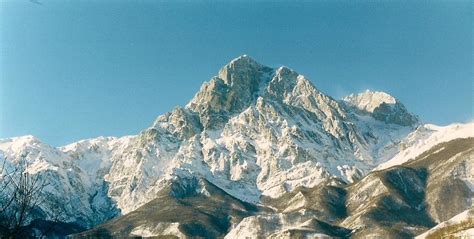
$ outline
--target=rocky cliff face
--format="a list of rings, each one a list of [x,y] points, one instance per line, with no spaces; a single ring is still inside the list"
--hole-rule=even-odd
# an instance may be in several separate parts
[[[383,92],[366,92],[336,100],[320,91],[304,76],[286,67],[274,69],[260,64],[247,56],[240,56],[223,67],[216,76],[204,84],[199,91],[184,108],[179,107],[157,118],[153,125],[136,136],[89,139],[58,148],[53,148],[31,137],[12,138],[0,141],[0,158],[13,166],[21,154],[25,152],[34,172],[49,178],[57,187],[48,188],[48,197],[53,200],[74,202],[75,208],[68,208],[64,221],[91,227],[118,215],[127,214],[152,201],[176,182],[184,179],[195,178],[213,185],[230,197],[243,203],[258,204],[271,203],[281,215],[270,215],[264,218],[244,219],[253,222],[278,221],[282,227],[274,230],[284,234],[301,233],[292,231],[280,231],[290,225],[321,229],[333,236],[347,235],[347,228],[353,228],[354,224],[349,221],[341,227],[333,224],[347,217],[347,212],[356,209],[336,203],[338,197],[347,198],[347,190],[340,191],[341,186],[358,181],[381,164],[397,165],[416,157],[424,151],[412,150],[425,139],[430,139],[425,151],[436,144],[458,138],[472,137],[474,132],[460,133],[473,128],[473,124],[447,128],[423,125],[395,98]],[[424,179],[416,172],[404,171],[400,173],[414,179],[413,185]],[[301,188],[314,188],[318,186],[324,187],[326,191],[305,193]],[[309,217],[293,213],[295,209],[307,207]],[[295,194],[291,201],[296,204],[287,205],[277,200]],[[330,209],[321,210],[310,206],[312,202]],[[382,181],[373,176],[373,185],[383,185]],[[178,225],[163,224],[158,231]],[[223,229],[213,229],[213,233],[221,233]],[[41,210],[50,210],[47,205],[42,205]],[[437,134],[453,135],[449,137],[438,137]],[[238,223],[233,221],[226,231]],[[328,195],[317,200],[318,195]]]

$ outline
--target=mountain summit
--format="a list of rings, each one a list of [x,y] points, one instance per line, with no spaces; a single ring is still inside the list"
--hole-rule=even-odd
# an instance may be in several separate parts
[[[320,233],[337,237],[345,237],[368,225],[366,218],[377,214],[364,201],[372,195],[386,195],[388,202],[373,201],[391,208],[404,207],[409,214],[421,209],[424,214],[418,218],[425,224],[416,224],[417,230],[425,230],[434,224],[421,206],[412,204],[399,186],[406,183],[403,178],[415,175],[416,181],[406,184],[423,191],[425,174],[419,173],[420,167],[381,174],[371,171],[387,161],[390,166],[408,162],[423,153],[415,150],[421,141],[428,139],[430,147],[448,140],[473,137],[472,133],[458,133],[473,125],[443,128],[421,125],[417,117],[409,113],[399,101],[386,93],[369,91],[336,100],[317,89],[308,78],[287,67],[272,68],[263,65],[245,55],[235,59],[220,69],[216,76],[205,83],[185,107],[178,107],[158,117],[152,125],[137,135],[118,138],[106,137],[84,140],[55,149],[39,141],[16,138],[0,140],[0,163],[5,160],[7,167],[13,167],[23,155],[36,173],[48,178],[52,185],[44,192],[50,201],[69,202],[59,206],[41,204],[33,217],[45,217],[43,212],[58,208],[65,213],[61,221],[87,228],[91,228],[112,218],[122,216],[81,236],[144,236],[167,235],[212,237],[235,236],[248,231],[262,237],[295,233],[288,228],[299,228],[296,235],[310,235]],[[453,151],[469,154],[467,146]],[[183,214],[183,218],[174,216],[173,209]],[[222,210],[217,210],[212,203],[222,204]],[[387,231],[388,222],[377,227]],[[456,177],[463,182],[467,179],[460,173]],[[373,184],[381,191],[370,191]],[[438,137],[443,132],[453,137]],[[415,235],[402,229],[403,235]],[[443,170],[428,169],[439,174]],[[466,206],[457,202],[461,210]],[[117,233],[102,235],[104,231]],[[471,141],[462,141],[465,146]],[[446,212],[440,209],[436,213]]]
[[[384,92],[380,92],[368,90],[364,92],[359,94],[352,94],[348,96],[343,99],[347,104],[355,108],[361,112],[370,114],[372,116],[376,119],[390,123],[397,124],[405,126],[415,126],[418,122],[418,118],[410,113],[406,110],[405,106],[392,96]]]
[[[365,92],[357,94],[352,94],[344,98],[344,102],[345,101],[361,110],[366,111],[372,113],[383,104],[393,105],[397,103],[397,100],[392,96],[384,92],[366,90]]]

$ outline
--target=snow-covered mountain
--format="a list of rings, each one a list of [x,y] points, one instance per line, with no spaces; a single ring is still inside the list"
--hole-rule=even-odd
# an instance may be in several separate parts
[[[423,124],[396,99],[386,93],[368,91],[336,100],[320,91],[304,76],[286,67],[272,68],[260,64],[245,55],[233,60],[222,68],[215,77],[204,83],[198,92],[185,107],[178,107],[156,119],[152,126],[135,135],[118,138],[106,137],[84,140],[58,148],[51,147],[32,136],[27,136],[0,140],[0,160],[6,160],[11,167],[24,155],[29,163],[31,172],[40,174],[50,182],[46,192],[51,201],[71,202],[63,205],[66,215],[62,220],[89,228],[117,216],[127,214],[152,201],[177,182],[196,178],[218,189],[235,200],[256,205],[265,205],[264,200],[278,199],[303,188],[313,188],[317,186],[337,187],[358,181],[373,170],[380,170],[412,160],[437,144],[459,138],[474,137],[474,123],[453,125],[445,127]],[[294,219],[272,215],[266,219],[245,218],[242,222],[256,220],[276,220],[283,224]],[[344,229],[333,228],[335,235],[344,234]],[[311,227],[320,227],[319,221],[310,221]],[[51,205],[41,205],[42,210],[50,210]],[[307,222],[292,222],[301,225]],[[232,228],[239,222],[232,222]]]

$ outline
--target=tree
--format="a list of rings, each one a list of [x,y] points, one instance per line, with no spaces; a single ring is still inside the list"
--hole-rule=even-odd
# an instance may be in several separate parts
[[[32,212],[37,209],[40,204],[44,201],[43,190],[48,184],[41,176],[40,174],[32,174],[28,172],[28,163],[26,159],[27,154],[22,154],[19,159],[18,162],[10,167],[7,167],[7,157],[3,161],[0,170],[0,238],[9,238],[28,237],[25,227],[32,219]]]

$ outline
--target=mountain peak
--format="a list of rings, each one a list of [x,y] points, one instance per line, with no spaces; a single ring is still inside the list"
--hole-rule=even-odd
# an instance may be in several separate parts
[[[248,55],[247,54],[243,54],[243,55],[237,57],[231,60],[229,63],[230,64],[238,62],[251,62],[259,64],[253,59]]]
[[[225,84],[230,85],[237,83],[237,84],[242,83],[242,81],[254,81],[259,79],[261,77],[254,77],[262,72],[271,71],[271,68],[262,65],[250,57],[246,55],[242,55],[232,60],[227,64],[219,70],[218,77],[223,80]],[[258,82],[256,82],[249,82],[254,84]],[[244,83],[250,83],[246,82]]]
[[[415,116],[409,113],[402,103],[397,100],[396,98],[385,92],[377,91],[365,90],[367,91],[357,94],[352,94],[343,98],[344,102],[351,107],[355,108],[359,112],[372,115],[375,119],[386,122],[400,125],[405,126],[415,126],[418,122],[418,118]]]
[[[247,55],[242,55],[238,57],[233,59],[227,64],[221,68],[221,70],[231,68],[259,68],[264,66],[262,65],[249,56]]]
[[[260,64],[254,60],[254,59],[249,56],[245,54],[240,56],[239,56],[230,61],[228,65],[233,64],[247,63],[254,64]]]
[[[243,55],[236,58],[220,69],[218,75],[212,78],[209,82],[205,82],[199,91],[186,107],[192,111],[198,113],[204,128],[215,128],[221,126],[232,114],[237,113],[248,107],[257,97],[259,90],[269,79],[273,70],[272,68],[261,65],[247,55]]]
[[[366,91],[358,94],[352,94],[343,98],[344,101],[357,108],[361,110],[373,113],[375,109],[384,103],[390,105],[396,104],[398,101],[394,97],[389,94],[385,92],[379,91],[374,91],[367,89]]]
[[[24,136],[14,137],[10,138],[0,139],[0,150],[6,150],[7,148],[11,148],[14,150],[18,150],[27,145],[40,144],[42,143],[39,139],[32,135],[26,135]]]

